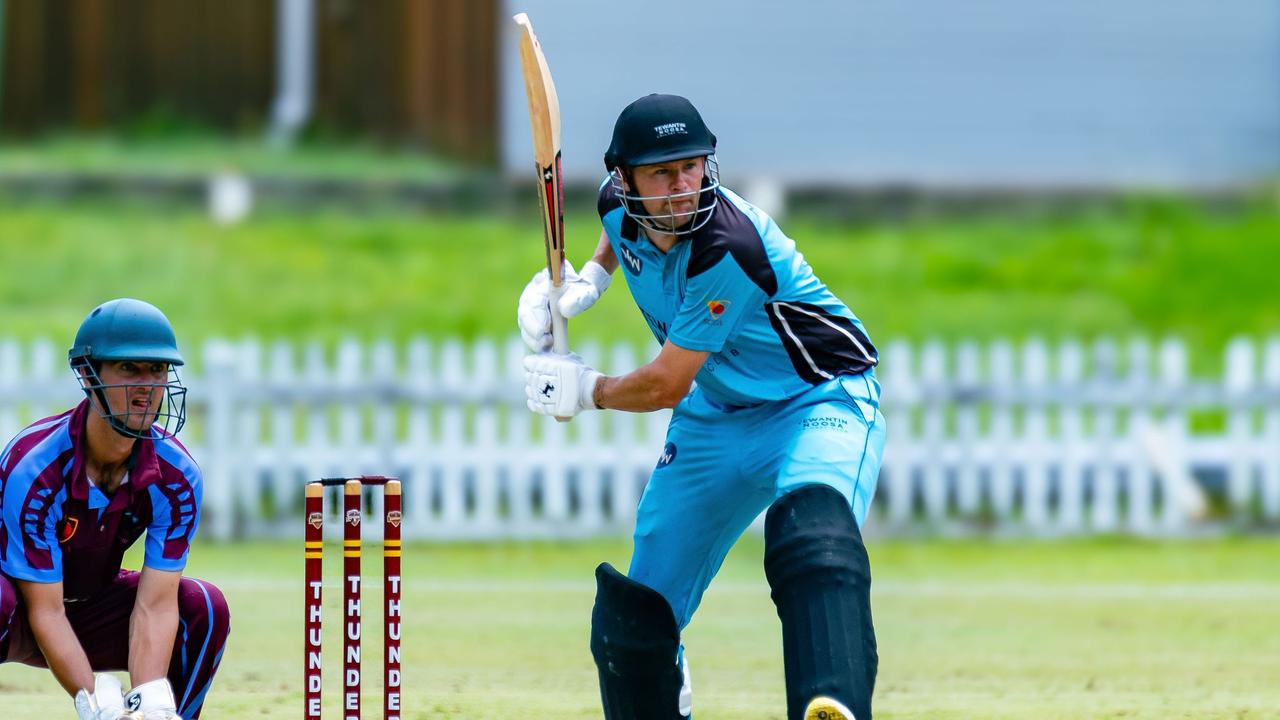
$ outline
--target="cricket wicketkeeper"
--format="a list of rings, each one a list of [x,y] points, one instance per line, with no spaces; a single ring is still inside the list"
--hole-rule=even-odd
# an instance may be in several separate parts
[[[220,661],[229,629],[229,610],[221,592],[211,584],[181,575],[199,522],[202,491],[201,470],[175,436],[185,420],[185,391],[175,369],[184,364],[170,323],[157,308],[136,299],[116,299],[94,309],[80,327],[69,353],[70,366],[87,398],[68,412],[33,423],[9,442],[0,456],[0,660],[48,668],[72,697],[80,720],[191,720],[198,717]],[[123,553],[146,532],[144,567],[140,572],[121,570]],[[105,672],[128,670],[133,687],[126,697],[119,680]]]
[[[766,507],[765,569],[782,627],[789,720],[870,720],[877,656],[869,597],[870,567],[859,529],[875,490],[886,436],[874,369],[878,356],[860,321],[815,275],[794,244],[768,215],[719,184],[715,138],[688,99],[670,95],[648,95],[625,107],[615,125],[598,202],[603,231],[593,257],[578,274],[565,267],[566,289],[558,308],[569,318],[595,303],[620,264],[632,296],[661,347],[656,358],[631,373],[606,378],[573,356],[551,354],[547,271],[539,272],[521,294],[518,317],[523,337],[536,353],[525,359],[528,405],[536,413],[563,417],[601,408],[640,412],[674,407],[665,446],[639,503],[632,560],[626,576],[605,563],[598,568],[591,638],[606,720],[674,720],[691,714],[689,677],[680,637],[731,545]]]

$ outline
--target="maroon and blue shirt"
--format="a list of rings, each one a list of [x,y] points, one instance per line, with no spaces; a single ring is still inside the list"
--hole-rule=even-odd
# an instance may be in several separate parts
[[[0,455],[0,572],[13,579],[45,583],[62,581],[64,598],[74,600],[89,599],[117,577],[125,551],[146,532],[144,565],[158,570],[179,571],[185,567],[190,543],[199,523],[202,492],[201,470],[178,439],[153,426],[150,439],[138,439],[127,481],[108,497],[88,479],[84,468],[87,445],[85,426],[90,407],[86,400],[68,412],[33,423],[11,440]]]

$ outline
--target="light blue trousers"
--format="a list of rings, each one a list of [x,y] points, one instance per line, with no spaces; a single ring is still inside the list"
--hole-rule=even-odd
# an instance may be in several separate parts
[[[879,385],[870,371],[861,375],[839,377],[788,400],[747,407],[724,407],[696,389],[676,407],[667,434],[666,445],[639,503],[629,577],[659,591],[669,602],[681,630],[688,624],[729,549],[752,522],[778,498],[804,484],[819,483],[834,487],[849,503],[860,528],[876,488],[886,435],[885,421],[879,411]]]

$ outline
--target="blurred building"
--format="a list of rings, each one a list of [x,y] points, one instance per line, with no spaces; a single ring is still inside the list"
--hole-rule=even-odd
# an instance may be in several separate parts
[[[300,46],[309,81],[306,125],[325,137],[357,136],[423,148],[468,161],[493,165],[497,156],[497,3],[493,0],[385,0],[377,3],[337,0],[0,0],[0,132],[12,137],[52,130],[99,131],[176,123],[241,134],[266,132],[274,109],[289,90],[285,77],[289,59],[280,57],[291,39],[306,38]],[[287,18],[307,26],[284,27]]]
[[[1112,185],[1211,186],[1253,180],[1280,172],[1280,4],[1274,0],[1066,2],[1051,0],[977,0],[973,2],[861,0],[819,0],[803,3],[682,2],[598,3],[587,0],[507,0],[506,11],[526,10],[534,22],[556,80],[563,114],[564,162],[568,174],[603,172],[602,157],[616,114],[626,103],[647,92],[675,92],[693,99],[720,140],[722,169],[734,176],[770,175],[789,182],[905,183],[931,185]],[[519,113],[510,112],[502,122],[504,158],[521,168],[528,132]],[[503,106],[518,107],[520,92],[515,53],[505,42]]]
[[[694,99],[722,141],[721,161],[729,177],[767,177],[789,183],[909,184],[931,186],[1122,186],[1215,187],[1274,177],[1280,169],[1280,4],[1272,0],[1132,0],[1068,3],[1045,0],[978,0],[968,3],[817,0],[803,4],[657,0],[617,4],[578,0],[387,0],[377,3],[337,0],[0,0],[4,9],[0,131],[12,135],[54,128],[99,129],[126,125],[161,110],[227,131],[256,132],[268,127],[286,75],[280,55],[292,9],[305,8],[311,43],[301,45],[313,85],[306,125],[325,134],[371,136],[518,173],[528,169],[529,140],[511,13],[528,11],[546,51],[562,101],[565,173],[582,182],[599,176],[612,122],[626,102],[651,91],[678,92]]]

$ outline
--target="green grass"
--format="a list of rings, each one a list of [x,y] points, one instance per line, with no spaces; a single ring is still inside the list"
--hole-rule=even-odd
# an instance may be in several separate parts
[[[1226,539],[1196,542],[1156,542],[1108,539],[1049,542],[909,542],[871,540],[873,599],[881,657],[875,709],[882,720],[926,719],[1253,718],[1272,717],[1280,696],[1273,674],[1280,651],[1280,585],[1273,568],[1280,546],[1275,539]],[[594,667],[587,649],[593,566],[602,559],[625,565],[629,546],[622,540],[573,544],[412,545],[405,551],[405,718],[521,717],[530,720],[583,720],[600,717]],[[295,544],[197,546],[188,572],[222,586],[233,608],[233,635],[204,717],[296,718],[301,704],[301,557]],[[750,535],[733,551],[685,635],[694,675],[697,720],[770,720],[783,718],[780,634],[761,569],[762,542]],[[65,716],[71,704],[46,671],[6,665],[0,683],[5,706],[14,717]],[[338,677],[337,584],[333,577],[327,595],[326,713],[337,718]],[[366,716],[374,716],[380,700],[379,670],[372,659],[366,667]],[[366,603],[377,608],[376,553],[370,551]],[[380,636],[375,612],[365,628],[375,648]],[[336,574],[336,547],[329,547],[330,570]]]
[[[288,147],[270,145],[265,139],[245,138],[230,140],[198,131],[156,136],[150,132],[135,136],[54,136],[33,142],[0,141],[0,174],[84,174],[122,176],[169,177],[199,176],[229,170],[260,177],[323,178],[339,177],[354,180],[431,182],[456,179],[466,173],[461,167],[411,149],[380,147],[369,143],[311,140]]]
[[[90,306],[109,297],[134,294],[162,306],[188,342],[216,335],[300,338],[406,338],[413,335],[508,336],[514,332],[514,305],[522,285],[544,259],[535,211],[474,216],[266,212],[235,228],[216,227],[197,211],[162,211],[152,207],[0,202],[0,267],[6,268],[0,299],[3,335],[51,338],[64,345]],[[1280,263],[1280,207],[1261,199],[1238,211],[1216,212],[1173,199],[1136,199],[1064,218],[1036,217],[922,221],[852,227],[796,218],[784,224],[822,279],[863,318],[874,338],[1028,337],[1178,335],[1190,342],[1194,362],[1217,363],[1222,343],[1232,335],[1280,332],[1280,304],[1274,302],[1274,270]],[[620,280],[599,306],[572,324],[574,339],[651,341]],[[593,217],[579,214],[568,218],[569,257],[580,265],[600,233]]]

